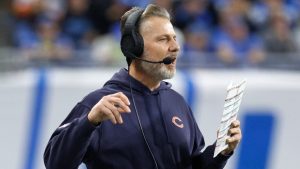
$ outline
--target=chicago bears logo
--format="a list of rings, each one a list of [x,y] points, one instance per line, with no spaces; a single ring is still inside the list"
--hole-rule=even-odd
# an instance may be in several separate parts
[[[184,128],[184,125],[182,121],[179,117],[175,116],[173,116],[172,121],[172,123],[176,126],[180,128]]]

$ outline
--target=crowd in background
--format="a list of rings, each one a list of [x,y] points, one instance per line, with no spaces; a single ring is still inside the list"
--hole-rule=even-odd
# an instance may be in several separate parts
[[[83,62],[96,62],[106,64],[118,62],[124,59],[119,48],[120,33],[119,28],[119,20],[123,13],[133,6],[145,7],[148,3],[154,3],[166,8],[171,14],[181,48],[181,59],[186,63],[192,63],[199,62],[207,64],[212,63],[217,63],[223,66],[255,66],[271,60],[281,60],[297,57],[297,53],[300,48],[300,0],[294,0],[14,0],[10,1],[6,0],[0,2],[0,46],[11,46],[22,51],[20,55],[31,60],[52,60],[63,62],[78,59]]]

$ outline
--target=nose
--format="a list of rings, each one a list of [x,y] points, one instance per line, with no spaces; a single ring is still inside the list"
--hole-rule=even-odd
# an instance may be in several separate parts
[[[169,47],[169,51],[172,52],[178,52],[180,49],[180,47],[178,43],[175,39],[172,39],[172,40]]]

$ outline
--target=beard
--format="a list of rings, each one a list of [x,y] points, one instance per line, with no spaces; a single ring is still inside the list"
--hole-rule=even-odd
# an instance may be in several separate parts
[[[153,79],[153,80],[157,81],[161,81],[165,79],[170,79],[175,75],[176,71],[176,69],[174,68],[168,68],[167,65],[163,64],[164,63],[158,64],[145,62],[143,61],[137,60],[137,68],[138,70],[143,72]]]

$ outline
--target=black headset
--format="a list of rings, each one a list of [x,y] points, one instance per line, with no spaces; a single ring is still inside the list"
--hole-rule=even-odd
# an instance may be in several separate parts
[[[143,38],[138,31],[138,25],[137,25],[141,16],[144,11],[143,9],[138,9],[129,15],[124,25],[124,30],[122,35],[120,44],[121,46],[121,50],[124,56],[131,59],[134,59],[141,56],[144,50],[144,42]]]

